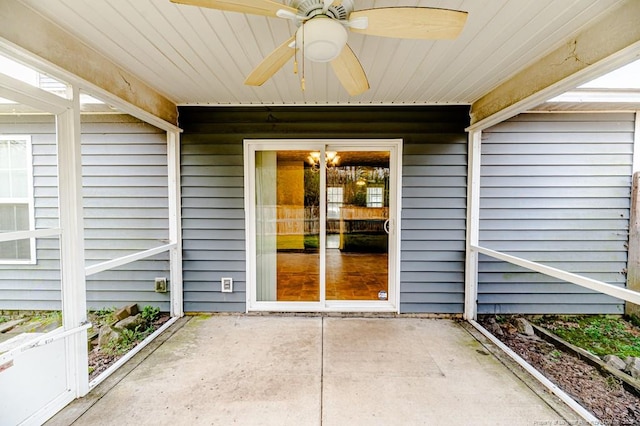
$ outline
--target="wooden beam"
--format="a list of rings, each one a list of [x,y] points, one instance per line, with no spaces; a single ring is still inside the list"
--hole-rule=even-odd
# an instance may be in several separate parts
[[[534,64],[524,69],[472,104],[471,113],[471,126],[505,111],[513,110],[512,116],[522,111],[527,100],[540,93],[546,95],[536,98],[536,102],[540,103],[551,97],[559,94],[566,90],[560,83],[577,73],[585,72],[581,81],[575,81],[576,86],[595,76],[590,76],[586,71],[598,63],[630,49],[624,56],[624,61],[629,62],[640,57],[640,1],[630,0],[618,8],[613,10],[601,19],[582,31],[562,46],[547,55]]]
[[[135,76],[116,65],[104,56],[82,42],[55,24],[16,0],[2,0],[0,4],[0,14],[3,18],[0,28],[0,37],[15,46],[37,56],[59,68],[63,69],[137,107],[172,124],[177,124],[177,108],[175,103],[158,93]]]

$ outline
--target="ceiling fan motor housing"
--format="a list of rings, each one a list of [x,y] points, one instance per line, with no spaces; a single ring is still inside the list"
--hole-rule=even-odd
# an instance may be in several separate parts
[[[317,15],[324,14],[331,18],[345,21],[353,10],[353,4],[352,0],[344,0],[334,1],[329,7],[326,12],[323,12],[324,2],[321,0],[287,0],[285,4],[298,10],[298,15],[303,16],[307,18],[311,18]],[[302,24],[298,20],[297,25]]]

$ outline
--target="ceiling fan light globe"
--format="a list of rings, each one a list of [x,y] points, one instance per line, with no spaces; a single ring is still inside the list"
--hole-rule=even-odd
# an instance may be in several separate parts
[[[303,51],[306,58],[315,62],[328,62],[338,57],[342,50],[346,44],[348,35],[347,31],[342,24],[335,20],[324,17],[316,17],[301,26],[296,33],[296,41],[297,47]]]

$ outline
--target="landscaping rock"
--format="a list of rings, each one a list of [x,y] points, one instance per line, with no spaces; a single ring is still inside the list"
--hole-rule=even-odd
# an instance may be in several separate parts
[[[627,357],[624,361],[626,365],[624,371],[626,372],[634,378],[636,379],[640,379],[640,358],[638,357]]]
[[[135,330],[137,326],[144,325],[145,321],[140,314],[136,314],[138,315],[130,316],[118,322],[114,326],[114,328],[122,330],[123,329]]]
[[[114,318],[119,321],[131,316],[137,315],[139,311],[137,304],[132,304],[123,307],[115,312],[114,314]]]
[[[98,340],[98,345],[101,347],[106,347],[110,341],[116,341],[120,339],[121,333],[109,326],[103,326],[100,330]]]
[[[624,361],[617,356],[615,355],[606,355],[603,357],[603,361],[610,367],[621,371],[625,369],[626,365]]]
[[[503,336],[504,334],[501,327],[493,317],[490,317],[485,325],[485,328],[491,333],[496,336]]]
[[[519,333],[525,335],[530,336],[534,336],[535,334],[534,330],[532,326],[526,319],[522,318],[517,318],[516,321],[516,325]]]

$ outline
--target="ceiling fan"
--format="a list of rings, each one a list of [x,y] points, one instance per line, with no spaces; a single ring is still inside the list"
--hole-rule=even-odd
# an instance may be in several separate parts
[[[347,44],[348,30],[361,34],[406,39],[454,39],[460,34],[467,18],[467,12],[461,11],[423,7],[395,7],[379,8],[353,11],[353,0],[284,0],[285,4],[270,0],[170,0],[176,3],[229,11],[289,19],[294,22],[298,28],[295,34],[279,46],[256,67],[245,80],[245,85],[260,86],[270,78],[292,58],[300,49],[304,58],[316,62],[330,62],[336,76],[348,93],[353,96],[363,93],[370,87],[364,70],[357,57]],[[301,83],[304,91],[304,71]],[[297,72],[297,59],[293,68]]]

